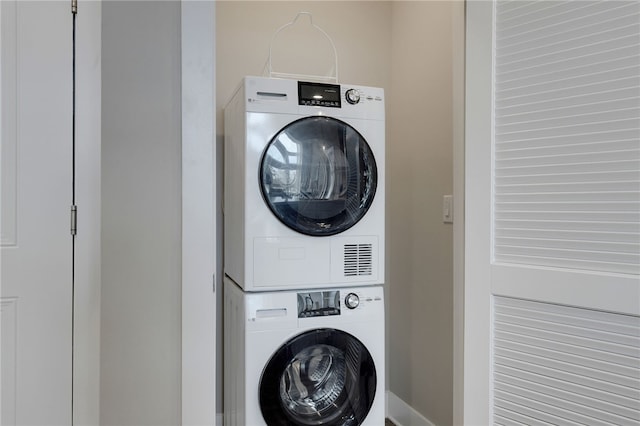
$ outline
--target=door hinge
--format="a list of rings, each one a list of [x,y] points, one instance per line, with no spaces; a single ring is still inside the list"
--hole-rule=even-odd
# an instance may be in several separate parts
[[[70,223],[70,227],[71,235],[74,236],[77,234],[77,208],[76,204],[71,206]]]

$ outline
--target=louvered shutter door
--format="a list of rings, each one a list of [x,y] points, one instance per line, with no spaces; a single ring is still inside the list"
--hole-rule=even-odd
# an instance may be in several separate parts
[[[517,1],[497,1],[495,18],[494,165],[494,261],[499,262],[629,274],[640,274],[640,1],[557,1],[529,2]]]
[[[639,279],[640,270],[640,1],[553,1],[529,2],[517,1],[496,1],[494,25],[493,245],[494,277],[500,276],[499,265],[602,273],[601,289],[606,287],[608,273]],[[638,316],[567,305],[502,296],[492,297],[492,340],[493,418],[495,424],[543,424],[640,425],[640,320]],[[507,275],[514,285],[523,275]]]

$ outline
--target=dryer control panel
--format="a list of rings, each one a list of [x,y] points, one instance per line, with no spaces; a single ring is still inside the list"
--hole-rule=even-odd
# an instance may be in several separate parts
[[[245,77],[243,83],[238,89],[233,99],[244,100],[242,107],[246,113],[254,112],[272,114],[297,114],[301,116],[325,115],[339,119],[359,118],[384,122],[385,113],[384,106],[384,89],[359,85],[316,82],[260,77]]]
[[[340,86],[335,84],[330,84],[307,82],[298,81],[298,105],[315,106],[341,108],[341,93]]]

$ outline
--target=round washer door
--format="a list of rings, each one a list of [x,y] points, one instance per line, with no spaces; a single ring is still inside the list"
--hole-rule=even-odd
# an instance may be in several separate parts
[[[260,185],[263,197],[270,209],[283,224],[300,233],[313,236],[330,236],[345,231],[357,223],[366,213],[373,202],[377,185],[377,169],[373,153],[366,141],[355,129],[345,122],[327,116],[313,116],[300,119],[291,123],[278,132],[269,143],[263,155],[260,170]]]
[[[333,329],[316,329],[298,335],[279,348],[266,365],[259,386],[259,397],[262,414],[267,424],[271,426],[282,425],[299,425],[356,426],[362,424],[374,401],[377,381],[375,364],[367,348],[356,338],[348,333]]]

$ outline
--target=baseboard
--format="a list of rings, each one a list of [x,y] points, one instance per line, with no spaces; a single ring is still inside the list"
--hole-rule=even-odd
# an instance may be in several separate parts
[[[385,403],[386,407],[386,416],[398,426],[436,426],[392,392],[388,391],[387,390]],[[223,413],[216,413],[216,426],[223,426]]]
[[[409,405],[392,392],[387,390],[386,395],[386,409],[387,417],[398,426],[436,426]]]

